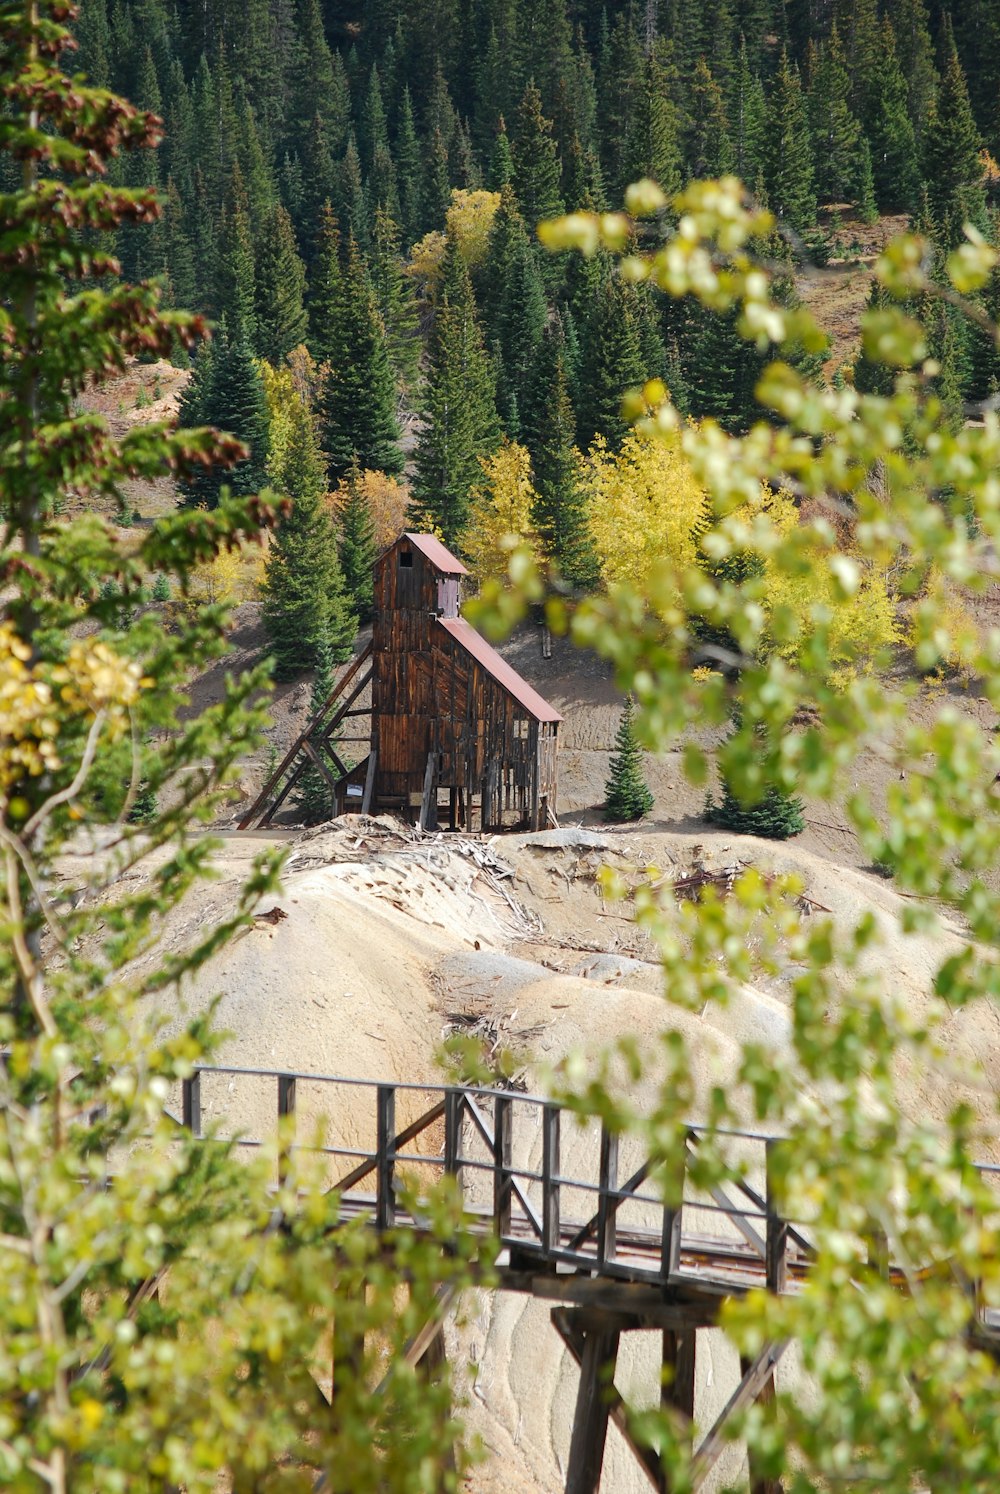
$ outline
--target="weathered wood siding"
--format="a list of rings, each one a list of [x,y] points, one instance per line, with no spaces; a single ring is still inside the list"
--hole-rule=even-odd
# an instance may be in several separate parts
[[[548,806],[555,807],[557,723],[540,722],[437,622],[438,611],[455,617],[459,598],[458,578],[444,578],[420,551],[402,539],[379,559],[374,582],[372,747],[377,753],[374,807],[416,811],[422,795],[429,753],[436,754],[435,822],[438,792],[450,791],[448,811],[453,820],[468,828],[492,829],[515,823],[544,827]]]

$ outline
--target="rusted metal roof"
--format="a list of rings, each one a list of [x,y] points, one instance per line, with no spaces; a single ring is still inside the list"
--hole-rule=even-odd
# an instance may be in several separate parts
[[[406,533],[403,537],[416,548],[442,573],[450,575],[468,575],[467,568],[448,550],[444,544],[433,535],[417,533]]]
[[[538,721],[550,723],[560,722],[564,719],[529,685],[465,619],[439,617],[437,621],[453,639],[469,652],[484,669]]]

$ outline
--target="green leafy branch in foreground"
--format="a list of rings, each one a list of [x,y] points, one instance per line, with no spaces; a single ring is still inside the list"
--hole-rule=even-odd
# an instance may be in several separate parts
[[[220,1036],[184,1011],[184,980],[250,921],[261,896],[275,887],[281,856],[262,855],[234,903],[181,950],[162,942],[164,921],[211,876],[213,842],[203,835],[264,723],[265,671],[230,679],[220,703],[196,715],[187,709],[187,682],[228,650],[224,607],[148,608],[148,576],[169,577],[183,599],[194,569],[226,549],[256,542],[278,516],[265,495],[165,517],[130,545],[86,509],[96,496],[119,496],[124,481],[232,467],[245,453],[239,442],[217,432],[148,425],[117,440],[101,417],[78,409],[77,396],[136,356],[165,355],[207,332],[199,319],[161,311],[156,287],[114,285],[118,266],[94,245],[121,223],[150,224],[160,212],[154,195],[107,184],[107,162],[120,151],[154,146],[159,121],[59,70],[74,9],[58,0],[0,3],[0,284],[0,937],[0,1483],[17,1491],[216,1489],[222,1476],[234,1490],[306,1489],[323,1470],[331,1491],[428,1490],[455,1485],[465,1460],[447,1465],[456,1436],[447,1381],[428,1387],[400,1361],[375,1392],[382,1365],[427,1320],[440,1282],[469,1277],[469,1246],[447,1189],[423,1204],[430,1238],[382,1241],[339,1220],[336,1199],[284,1136],[249,1163],[226,1141],[194,1141],[173,1119],[181,1081],[215,1053]],[[330,1410],[321,1389],[332,1355],[357,1367]],[[164,806],[141,828],[128,820],[139,791]]]
[[[724,1310],[723,1328],[747,1357],[769,1340],[794,1339],[798,1367],[783,1376],[776,1401],[756,1405],[741,1421],[761,1472],[798,1491],[829,1486],[907,1494],[916,1486],[987,1491],[1000,1475],[997,1366],[970,1334],[976,1300],[1000,1306],[997,1195],[974,1162],[997,1155],[997,1102],[988,1064],[973,1061],[961,1035],[992,1026],[1000,979],[1000,806],[994,732],[946,699],[930,720],[908,712],[919,684],[886,680],[887,657],[855,657],[853,671],[832,668],[828,608],[820,601],[796,612],[764,609],[763,566],[747,566],[742,580],[720,580],[724,566],[658,567],[643,591],[623,585],[570,605],[521,551],[512,555],[506,587],[486,588],[475,617],[498,631],[546,598],[550,623],[613,662],[618,685],[638,698],[643,739],[661,750],[680,747],[686,776],[703,784],[709,763],[692,730],[739,719],[742,728],[727,743],[727,772],[758,798],[771,787],[830,799],[865,752],[885,761],[889,785],[883,806],[860,788],[847,795],[847,813],[867,856],[891,868],[905,899],[872,911],[827,916],[802,902],[799,878],[747,868],[726,899],[709,888],[693,901],[673,897],[666,878],[608,876],[607,893],[631,899],[638,921],[658,942],[670,1004],[658,1052],[625,1038],[597,1075],[577,1060],[563,1065],[555,1083],[572,1104],[642,1136],[662,1163],[669,1197],[669,1167],[692,1117],[708,1125],[692,1173],[701,1186],[743,1175],[749,1164],[725,1139],[725,1127],[751,1126],[788,1138],[777,1154],[777,1207],[815,1242],[815,1261],[802,1292],[776,1300],[758,1292]],[[736,317],[740,335],[772,355],[757,388],[763,416],[740,438],[709,421],[687,426],[659,383],[632,393],[628,406],[647,439],[675,432],[715,511],[701,548],[714,564],[733,554],[759,556],[789,575],[824,567],[834,595],[857,595],[867,567],[892,568],[914,620],[916,664],[927,669],[957,646],[992,710],[1000,709],[1000,647],[994,634],[953,640],[925,582],[932,569],[979,596],[995,585],[1000,518],[1000,422],[992,408],[956,430],[948,425],[922,323],[899,304],[870,309],[862,322],[865,357],[888,366],[887,395],[809,384],[788,361],[795,348],[818,349],[823,338],[807,312],[778,305],[755,248],[775,226],[731,178],[697,184],[670,204],[650,181],[629,190],[626,214],[574,214],[539,230],[549,249],[619,253],[621,275]],[[971,229],[949,258],[944,289],[930,278],[925,243],[913,234],[890,242],[876,264],[877,280],[895,302],[944,299],[982,323],[974,296],[995,266],[996,253]],[[695,1014],[765,977],[787,991],[787,1040],[775,1046],[753,1037],[707,1070]],[[663,1412],[648,1412],[635,1428],[661,1448],[674,1489],[690,1488],[692,1458],[684,1429]],[[930,992],[905,994],[893,973],[893,948],[929,935]],[[727,674],[691,667],[704,619],[735,640]],[[782,530],[771,522],[765,494],[785,490],[801,504],[798,523]],[[884,1239],[908,1290],[881,1279],[872,1240]],[[941,913],[963,919],[969,943],[948,935]]]

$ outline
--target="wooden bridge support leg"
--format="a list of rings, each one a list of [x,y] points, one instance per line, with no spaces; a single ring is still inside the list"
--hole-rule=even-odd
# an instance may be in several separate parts
[[[782,1486],[780,1478],[774,1479],[762,1476],[755,1467],[755,1461],[752,1452],[748,1450],[750,1494],[782,1494]],[[765,1380],[756,1398],[758,1403],[767,1403],[774,1400],[776,1391],[774,1369],[770,1373]],[[753,1361],[741,1357],[741,1375],[746,1376],[752,1371]]]
[[[586,1333],[580,1368],[580,1381],[572,1432],[565,1494],[598,1494],[601,1477],[610,1411],[610,1403],[607,1391],[609,1380],[613,1380],[620,1335],[620,1329],[610,1325],[606,1327],[592,1328]]]
[[[696,1351],[697,1341],[696,1330],[692,1328],[683,1330],[664,1329],[662,1337],[662,1357],[664,1372],[661,1395],[662,1404],[679,1412],[693,1424],[694,1412]]]

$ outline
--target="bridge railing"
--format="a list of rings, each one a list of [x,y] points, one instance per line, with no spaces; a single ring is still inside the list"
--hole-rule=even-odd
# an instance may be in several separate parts
[[[804,1230],[780,1216],[776,1203],[774,1158],[779,1138],[748,1132],[724,1132],[740,1155],[725,1183],[694,1184],[690,1170],[704,1132],[689,1126],[671,1190],[663,1189],[663,1166],[629,1154],[635,1143],[551,1100],[518,1092],[458,1086],[391,1083],[220,1065],[199,1068],[182,1085],[182,1123],[197,1135],[205,1134],[204,1119],[212,1120],[210,1134],[224,1135],[218,1123],[247,1111],[239,1092],[252,1085],[258,1100],[252,1112],[257,1123],[269,1113],[282,1122],[301,1114],[314,1121],[335,1106],[351,1133],[370,1136],[369,1146],[293,1143],[293,1148],[323,1156],[345,1216],[366,1216],[380,1229],[420,1224],[418,1205],[404,1206],[404,1182],[445,1173],[457,1179],[474,1227],[495,1232],[513,1269],[569,1267],[632,1280],[664,1284],[683,1274],[704,1275],[710,1257],[714,1274],[749,1275],[779,1292],[787,1287],[790,1271],[812,1253]],[[236,1146],[255,1148],[264,1143],[251,1135],[236,1135]]]

